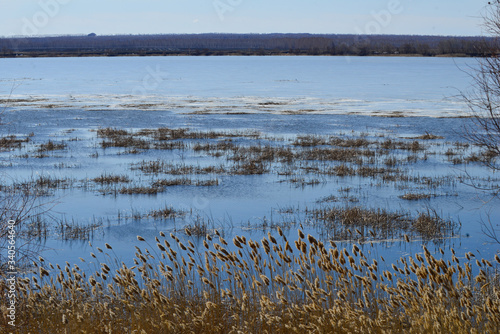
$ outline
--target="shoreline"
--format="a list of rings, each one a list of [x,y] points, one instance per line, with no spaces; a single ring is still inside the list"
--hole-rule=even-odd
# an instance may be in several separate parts
[[[316,55],[304,53],[271,52],[263,54],[256,52],[220,52],[216,51],[211,54],[198,54],[186,52],[160,52],[156,53],[154,52],[142,54],[134,53],[113,54],[99,53],[40,53],[30,54],[24,53],[16,55],[0,55],[0,59],[20,59],[43,58],[85,58],[116,57],[252,57],[256,56],[263,57],[284,57],[288,56],[311,57],[382,57],[398,57],[421,58],[476,58],[478,57],[467,55],[462,53],[454,54],[447,54],[426,56],[421,54],[386,54],[356,55],[332,55],[324,54]]]
[[[14,111],[19,110],[65,111],[69,110],[87,112],[114,112],[118,111],[129,112],[168,112],[187,115],[344,115],[394,118],[415,117],[442,118],[466,118],[471,117],[465,110],[456,105],[450,108],[445,101],[435,101],[419,100],[415,101],[397,100],[378,101],[343,98],[334,99],[305,97],[298,99],[290,99],[286,97],[274,97],[256,96],[234,97],[153,96],[113,95],[92,95],[51,96],[37,95],[26,95],[0,96],[0,103],[7,106],[6,110]]]
[[[16,36],[0,38],[0,57],[65,57],[70,56],[81,57],[122,56],[259,56],[282,55],[339,56],[428,56],[478,57],[489,55],[494,47],[494,39],[478,36],[400,35],[319,34],[299,33],[273,33],[263,34],[241,33],[163,34],[135,35],[98,35],[92,33],[87,35],[49,36]]]

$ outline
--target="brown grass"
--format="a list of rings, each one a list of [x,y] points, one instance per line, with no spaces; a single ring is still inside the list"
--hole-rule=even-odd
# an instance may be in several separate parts
[[[434,256],[424,245],[421,252],[391,264],[370,255],[370,247],[338,248],[333,241],[329,245],[299,230],[299,238],[293,242],[286,239],[281,230],[277,236],[269,234],[259,242],[238,235],[227,242],[217,233],[202,239],[204,246],[197,246],[191,240],[195,237],[186,229],[187,241],[172,234],[168,237],[162,233],[156,238],[156,246],[137,247],[133,267],[109,263],[109,254],[92,254],[100,264],[93,273],[85,274],[77,264],[58,269],[42,261],[35,276],[18,280],[16,293],[18,297],[16,327],[9,329],[16,333],[145,333],[421,333],[498,333],[500,329],[500,297],[499,278],[488,259],[474,261],[472,252],[459,260],[453,250],[449,261]],[[8,319],[4,306],[0,324],[6,329]],[[4,279],[0,284],[2,297],[8,292]],[[138,236],[138,242],[146,242],[144,238]]]
[[[369,141],[364,138],[348,138],[330,137],[328,141],[329,145],[344,147],[356,148],[367,147],[371,145],[375,143]]]
[[[139,170],[147,174],[156,174],[185,175],[195,175],[218,174],[228,174],[230,171],[221,165],[217,166],[210,166],[204,167],[182,164],[174,164],[164,161],[160,160],[148,161],[145,160],[131,166],[131,170]]]
[[[353,168],[345,164],[343,164],[334,167],[334,171],[335,175],[342,177],[356,175],[356,170]]]
[[[167,141],[193,139],[202,139],[206,140],[209,139],[230,138],[235,137],[258,138],[262,135],[258,132],[254,131],[195,131],[188,128],[180,128],[172,129],[174,128],[160,127],[162,128],[150,129],[144,129],[134,132],[122,129],[110,128],[100,128],[96,130],[98,137],[110,139],[114,141],[124,137],[132,138],[143,137],[148,137],[156,141]]]
[[[175,186],[188,185],[192,185],[193,181],[191,179],[187,178],[178,178],[174,179],[163,179],[153,182],[152,186],[157,187],[168,187]]]
[[[34,183],[35,187],[40,188],[60,189],[64,189],[68,188],[71,184],[71,180],[67,178],[57,178],[49,176],[40,175],[37,179],[34,180]]]
[[[333,237],[350,239],[352,230],[359,229],[360,233],[359,237],[364,238],[369,237],[368,230],[376,231],[379,237],[386,238],[399,238],[405,233],[412,233],[424,239],[432,239],[452,236],[456,234],[459,226],[456,222],[440,218],[436,212],[427,212],[419,213],[417,217],[413,217],[409,212],[400,211],[396,212],[392,212],[382,209],[369,209],[356,206],[354,207],[346,206],[348,207],[330,207],[312,210],[310,214],[311,218],[320,226],[324,227],[326,232]],[[348,190],[345,195],[348,196]]]
[[[408,141],[397,141],[389,139],[387,139],[379,144],[382,149],[390,150],[394,150],[396,149],[410,151],[415,152],[425,150],[425,145],[424,145],[417,140],[414,140],[410,142]]]
[[[109,128],[99,128],[98,130],[97,128],[97,133],[98,137],[103,138],[113,138],[130,135],[128,131],[123,129]]]
[[[326,145],[327,143],[326,139],[320,136],[308,135],[306,136],[298,136],[296,140],[293,143],[293,145],[298,146],[307,147],[323,145]]]
[[[117,175],[107,174],[105,173],[100,176],[92,179],[93,182],[101,184],[106,184],[123,183],[127,183],[131,182],[130,178],[126,175]]]
[[[295,178],[285,179],[287,180],[278,181],[281,183],[287,182],[293,184],[294,184],[298,187],[314,186],[322,183],[322,181],[318,179],[308,179],[296,177]]]
[[[237,175],[257,175],[264,174],[269,172],[269,166],[260,161],[250,161],[235,166],[231,173]]]
[[[176,210],[174,208],[167,206],[163,208],[158,210],[154,210],[148,213],[147,217],[149,217],[157,219],[170,219],[182,216],[184,215],[184,212]]]
[[[39,146],[38,151],[39,152],[47,152],[51,151],[62,150],[66,148],[67,146],[66,144],[62,142],[60,143],[56,143],[50,140],[46,143],[44,143]]]
[[[149,174],[190,175],[221,174],[226,175],[258,175],[275,173],[300,178],[300,170],[320,175],[355,176],[378,179],[384,182],[399,182],[425,184],[432,188],[443,181],[410,176],[407,171],[392,167],[416,162],[427,159],[427,154],[442,154],[427,150],[435,144],[424,145],[420,140],[393,140],[388,138],[382,141],[366,139],[367,134],[363,134],[359,137],[307,135],[298,137],[290,141],[279,137],[263,137],[260,133],[245,131],[214,131],[202,132],[187,128],[173,129],[169,128],[143,129],[135,132],[121,129],[108,128],[97,130],[99,136],[106,139],[101,144],[105,146],[132,147],[131,151],[120,154],[138,153],[147,148],[188,151],[182,154],[205,154],[224,160],[220,164],[206,167],[196,166],[160,160],[152,161],[144,161],[132,165],[131,169],[137,169]],[[240,144],[234,138],[245,138],[258,139],[258,143]],[[426,135],[425,138],[431,138],[435,135]],[[280,141],[287,144],[277,145]]]
[[[302,151],[301,158],[305,160],[329,161],[352,162],[350,163],[362,164],[363,162],[362,156],[363,157],[375,156],[375,152],[370,150],[362,150],[351,148],[315,148],[308,151]]]
[[[96,230],[102,227],[102,222],[95,222],[88,224],[81,224],[77,222],[73,221],[65,221],[58,222],[57,232],[59,233],[59,237],[63,240],[77,240],[86,241],[92,239]]]
[[[0,140],[0,149],[4,150],[7,149],[17,149],[21,148],[23,143],[27,143],[31,140],[28,138],[18,138],[17,136],[13,135],[8,135],[10,136],[1,137]]]
[[[164,191],[164,187],[159,187],[152,185],[154,186],[142,186],[128,187],[124,187],[118,190],[118,193],[120,194],[135,195],[133,194],[151,195],[155,195]]]
[[[126,148],[145,149],[150,149],[150,144],[147,140],[136,138],[132,136],[119,136],[113,138],[110,140],[106,140],[101,142],[101,148],[117,147]]]
[[[161,187],[184,186],[182,185],[193,186],[215,186],[219,185],[219,180],[217,179],[203,180],[193,180],[189,178],[176,178],[174,179],[163,179],[153,182],[152,186]]]
[[[209,180],[199,180],[195,182],[195,185],[198,186],[208,187],[213,186],[218,186],[219,184],[219,180],[217,179],[211,179]]]
[[[413,201],[413,200],[428,199],[429,199],[435,196],[431,194],[413,193],[407,193],[398,197],[400,197],[402,199]]]
[[[414,139],[429,140],[444,139],[444,137],[442,136],[435,135],[428,132],[427,132],[423,135],[415,137],[411,137],[410,139]]]

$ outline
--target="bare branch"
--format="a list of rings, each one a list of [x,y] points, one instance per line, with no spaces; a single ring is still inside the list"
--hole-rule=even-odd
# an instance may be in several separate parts
[[[500,155],[500,49],[499,45],[500,31],[500,0],[488,3],[483,25],[486,32],[493,37],[493,41],[485,44],[487,52],[482,58],[477,58],[477,66],[471,69],[471,75],[474,85],[472,89],[461,94],[471,113],[470,121],[464,128],[464,137],[481,150],[479,160],[486,166],[494,171],[500,171],[499,159]],[[496,228],[489,219],[488,223],[481,222],[482,233],[495,242],[500,243]],[[486,190],[471,179],[470,185],[476,189],[483,191],[492,191],[494,200],[499,198],[500,190],[499,185],[494,185]]]

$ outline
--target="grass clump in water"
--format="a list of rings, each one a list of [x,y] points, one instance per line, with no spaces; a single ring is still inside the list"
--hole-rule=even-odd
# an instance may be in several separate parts
[[[92,179],[93,182],[101,184],[108,184],[123,183],[127,183],[131,182],[130,178],[126,175],[117,175],[107,174],[105,173],[100,176]]]
[[[39,146],[38,151],[39,152],[47,152],[51,151],[62,150],[66,148],[67,146],[64,142],[58,143],[53,142],[53,141],[50,140],[46,143],[44,143]]]
[[[159,219],[170,219],[182,216],[186,213],[174,209],[174,208],[169,206],[165,206],[164,208],[157,210],[150,211],[148,215],[147,216],[152,218]]]
[[[402,199],[411,201],[425,199],[429,199],[435,196],[431,194],[413,193],[407,193],[398,197],[400,197]]]
[[[136,194],[151,195],[155,195],[164,191],[164,187],[150,186],[136,186],[134,187],[124,187],[120,189],[119,189],[118,193],[121,194],[132,195]]]
[[[353,238],[351,231],[355,229],[360,232],[358,237],[363,238],[367,237],[369,230],[376,230],[380,237],[389,238],[399,238],[406,233],[413,233],[427,240],[452,236],[456,234],[460,224],[450,220],[443,219],[434,211],[429,210],[418,214],[417,217],[413,217],[409,212],[400,211],[396,212],[391,212],[384,209],[369,209],[356,206],[347,206],[345,207],[329,207],[313,210],[310,214],[311,218],[318,224],[325,228],[327,233],[333,237],[338,238],[345,238],[349,239]]]
[[[0,149],[3,150],[17,149],[21,148],[23,143],[27,143],[31,140],[28,138],[18,138],[17,136],[13,135],[8,135],[10,136],[0,137]]]

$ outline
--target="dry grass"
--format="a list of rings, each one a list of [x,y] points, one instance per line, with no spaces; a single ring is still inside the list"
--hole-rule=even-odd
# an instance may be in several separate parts
[[[60,189],[66,189],[70,186],[72,182],[70,179],[66,178],[57,178],[49,176],[40,175],[39,177],[34,180],[34,186],[39,189],[41,188]]]
[[[204,167],[182,164],[184,163],[174,164],[162,160],[146,161],[144,160],[131,166],[131,170],[139,170],[146,174],[158,174],[183,175],[195,175],[218,174],[228,174],[230,171],[222,165],[216,166],[210,166]]]
[[[64,142],[58,143],[53,142],[53,141],[50,140],[46,143],[40,144],[38,150],[38,152],[47,152],[51,151],[62,150],[66,148],[67,146]]]
[[[174,179],[164,179],[158,180],[152,183],[152,186],[157,187],[168,187],[186,185],[192,185],[193,181],[191,179],[187,178],[178,178]]]
[[[432,194],[413,193],[407,193],[398,197],[400,197],[402,199],[413,201],[413,200],[428,199],[429,199],[436,196]]]
[[[354,239],[374,237],[368,234],[371,231],[375,231],[378,238],[399,238],[406,233],[414,235],[428,240],[456,235],[459,224],[453,221],[440,218],[436,212],[428,211],[419,213],[417,217],[413,217],[409,212],[400,211],[392,212],[382,209],[369,209],[356,206],[354,207],[348,206],[346,207],[328,207],[311,211],[310,215],[313,222],[324,229],[325,233],[337,239]],[[355,229],[359,231],[358,235],[353,235],[351,231]],[[348,198],[349,189],[347,188],[345,197]]]
[[[180,141],[169,141],[167,142],[162,142],[156,143],[154,144],[154,148],[160,150],[183,150],[187,148],[187,146],[184,142]]]
[[[62,221],[57,224],[59,225],[57,229],[59,234],[59,237],[63,240],[76,240],[87,241],[92,239],[96,230],[102,227],[102,222],[94,222],[90,224],[81,224],[77,222],[73,221]]]
[[[186,230],[188,241],[171,234],[169,238],[162,233],[156,238],[156,245],[137,249],[134,267],[107,262],[112,258],[107,254],[92,254],[100,264],[93,273],[84,273],[78,265],[61,268],[42,262],[35,276],[18,280],[17,333],[262,333],[498,333],[500,329],[500,296],[499,279],[490,261],[473,259],[474,254],[468,253],[460,260],[452,249],[449,261],[436,257],[424,246],[422,252],[401,259],[396,263],[385,263],[384,258],[373,258],[366,247],[339,248],[332,242],[328,245],[298,230],[299,238],[291,243],[278,228],[279,236],[268,235],[259,242],[237,236],[229,243],[220,236],[202,238],[203,245],[196,246],[191,232]],[[0,322],[3,327],[7,326],[6,309],[4,305]],[[7,284],[2,280],[0,287],[1,296],[6,296]],[[146,241],[138,235],[139,242]]]
[[[219,184],[219,180],[217,179],[211,179],[209,180],[199,180],[195,182],[195,185],[198,186],[208,187],[213,186],[218,186]]]
[[[296,140],[292,144],[296,146],[309,147],[314,146],[325,145],[327,144],[327,140],[320,136],[309,135],[305,136],[298,136]]]
[[[239,175],[259,175],[264,174],[269,172],[269,166],[265,164],[261,161],[250,161],[235,166],[235,167],[231,172],[232,174]]]
[[[415,152],[425,150],[425,145],[424,145],[417,140],[414,140],[410,142],[408,141],[397,141],[389,139],[387,139],[379,144],[382,149],[390,150],[394,150],[396,149],[410,151]]]
[[[198,152],[202,151],[206,152],[217,151],[227,151],[231,150],[235,148],[234,144],[228,141],[221,141],[223,142],[211,143],[197,143],[192,147],[193,151]]]
[[[375,152],[371,150],[367,149],[362,150],[353,148],[315,148],[308,151],[303,151],[300,157],[304,160],[331,161],[349,162],[359,164],[363,164],[363,157],[371,157],[375,156]]]
[[[334,174],[340,177],[351,176],[356,175],[356,170],[353,168],[345,164],[342,164],[334,167]]]
[[[165,162],[158,160],[154,160],[156,161],[141,161],[140,163],[132,165],[132,170],[136,169],[148,174],[157,174],[165,171],[167,166]]]
[[[324,137],[326,136],[305,135],[307,136],[299,136],[291,143],[295,146],[308,147],[326,145],[341,147],[346,148],[353,148],[368,147],[369,145],[376,144],[376,142],[369,141],[364,138],[342,138],[334,136]]]
[[[188,128],[179,128],[175,129],[164,127],[160,128],[152,129],[143,129],[135,132],[122,129],[110,128],[100,128],[96,130],[98,137],[108,139],[112,141],[117,141],[122,139],[120,138],[136,138],[147,137],[153,140],[161,142],[176,140],[197,139],[201,139],[205,140],[210,139],[231,138],[236,137],[243,137],[257,139],[262,135],[259,132],[253,131],[195,131]]]
[[[118,190],[119,195],[120,194],[133,195],[137,194],[148,195],[155,195],[164,191],[164,188],[162,187],[151,185],[153,186],[140,186],[128,187],[124,187]]]
[[[153,182],[152,186],[161,187],[184,186],[182,185],[193,186],[215,186],[219,185],[219,180],[217,179],[203,180],[193,180],[189,178],[176,178],[174,179],[163,179]]]
[[[49,225],[46,220],[42,219],[39,215],[35,217],[31,217],[28,224],[26,230],[24,231],[29,238],[37,238],[46,240],[49,234]]]
[[[297,187],[301,187],[312,186],[318,185],[323,183],[325,183],[318,179],[308,179],[295,177],[295,178],[288,179],[280,181],[278,182],[283,183],[285,182],[293,184]]]
[[[109,128],[100,128],[96,130],[98,137],[103,138],[113,138],[130,135],[128,131],[123,129]]]
[[[186,213],[176,210],[173,208],[169,206],[165,206],[164,208],[157,210],[150,211],[147,217],[158,219],[170,219],[182,216]]]
[[[329,140],[329,145],[337,146],[342,147],[349,147],[354,148],[367,147],[373,144],[376,144],[376,142],[371,142],[367,140],[364,138],[348,138],[330,137]]]
[[[146,140],[138,138],[131,136],[118,136],[113,138],[110,140],[105,140],[101,142],[101,148],[118,147],[124,148],[145,149],[150,149],[150,143]]]
[[[442,184],[442,180],[433,180],[437,178],[412,177],[407,169],[399,169],[394,167],[406,164],[416,163],[427,159],[428,154],[437,155],[444,152],[428,149],[437,145],[432,143],[426,145],[421,141],[412,139],[400,140],[384,139],[383,141],[366,139],[361,133],[361,137],[320,136],[316,135],[299,136],[293,139],[287,139],[276,137],[262,137],[259,133],[234,131],[230,132],[202,132],[184,128],[179,129],[159,128],[157,129],[145,129],[135,132],[116,129],[99,129],[98,135],[107,138],[106,145],[119,145],[124,140],[123,146],[133,146],[159,149],[182,150],[181,158],[203,155],[218,158],[221,164],[208,166],[197,166],[163,160],[143,161],[132,165],[130,169],[139,170],[147,174],[196,175],[218,174],[223,175],[251,175],[276,174],[300,178],[303,171],[314,174],[344,177],[351,176],[378,179],[383,182],[424,184],[432,188]],[[426,135],[425,138],[430,138],[435,135]],[[244,140],[234,140],[239,138]]]
[[[442,136],[435,135],[428,132],[427,132],[423,135],[415,137],[411,137],[410,139],[414,139],[429,140],[444,139],[444,137]]]
[[[13,135],[8,135],[10,136],[1,137],[0,140],[0,149],[3,150],[13,149],[17,149],[21,148],[23,143],[27,143],[31,140],[28,138],[18,138],[17,136]]]
[[[213,234],[215,230],[209,228],[210,221],[209,219],[207,223],[207,220],[199,216],[197,216],[192,223],[185,227],[185,233],[190,236],[194,236],[202,238],[207,237]]]
[[[105,173],[100,176],[92,179],[93,182],[101,184],[108,184],[123,183],[127,183],[131,182],[130,178],[126,175],[117,175],[107,174]]]

